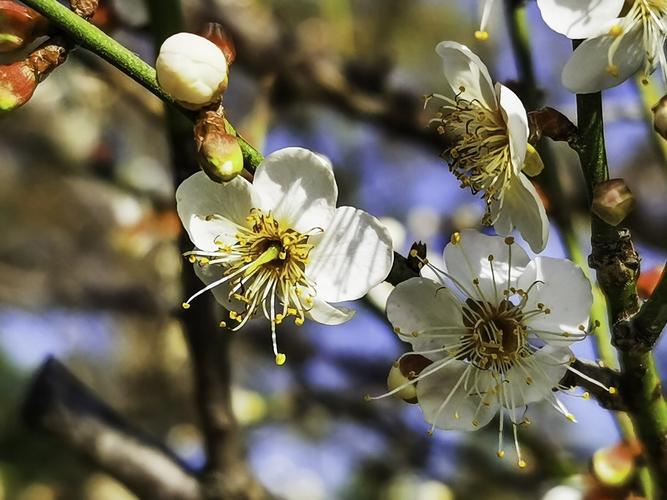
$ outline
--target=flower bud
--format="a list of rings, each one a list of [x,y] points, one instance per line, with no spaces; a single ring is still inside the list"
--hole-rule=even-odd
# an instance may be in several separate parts
[[[235,135],[227,133],[224,117],[213,111],[208,111],[202,115],[195,125],[194,132],[198,162],[203,171],[215,182],[229,182],[243,170],[243,157],[241,148]]]
[[[610,487],[618,487],[628,483],[633,476],[636,469],[636,462],[641,454],[641,446],[636,442],[630,444],[623,442],[610,447],[604,448],[599,450],[594,453],[592,461],[592,470],[595,477],[604,485]]]
[[[432,361],[425,357],[417,354],[407,354],[394,363],[388,375],[387,382],[387,386],[390,392],[402,386],[405,386],[394,395],[407,402],[413,404],[417,403],[416,383],[408,383],[419,375],[423,369],[430,365]]]
[[[654,130],[661,136],[667,140],[667,94],[660,99],[656,105],[652,107],[653,119]]]
[[[21,106],[27,102],[32,96],[37,86],[37,81],[34,73],[27,61],[19,61],[8,65],[0,65],[0,112],[8,112]]]
[[[198,109],[219,100],[222,94],[226,90],[228,82],[228,64],[222,51],[212,42],[200,36],[189,33],[179,33],[170,37],[162,44],[156,63],[157,78],[161,87],[183,106],[192,109]]]
[[[35,11],[13,1],[5,0],[0,0],[0,53],[13,51],[24,47],[40,36],[46,34],[48,27],[48,20]]]
[[[591,209],[593,213],[605,222],[613,226],[620,224],[634,208],[635,202],[633,195],[625,183],[622,179],[611,179],[595,185],[593,192],[593,201]]]
[[[6,65],[0,65],[0,113],[11,111],[25,104],[32,96],[38,84],[42,81],[58,66],[66,60],[67,52],[66,48],[56,42],[47,42],[31,53],[26,59]]]

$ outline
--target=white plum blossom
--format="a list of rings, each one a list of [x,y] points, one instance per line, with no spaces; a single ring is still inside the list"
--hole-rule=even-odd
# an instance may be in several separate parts
[[[549,226],[544,207],[536,190],[526,175],[535,175],[542,170],[542,162],[534,148],[528,144],[529,127],[526,110],[514,92],[499,83],[494,86],[485,65],[469,48],[456,42],[444,41],[437,45],[436,52],[442,58],[445,76],[449,89],[445,94],[435,94],[430,97],[440,100],[440,111],[431,121],[444,137],[446,144],[444,154],[450,169],[461,182],[462,187],[469,187],[473,193],[482,192],[487,208],[484,222],[495,227],[498,233],[509,234],[515,227],[536,253],[542,251],[546,245]]]
[[[398,285],[389,297],[386,309],[388,318],[400,338],[412,345],[413,351],[405,354],[404,358],[417,354],[430,360],[431,364],[411,374],[411,380],[395,387],[382,397],[404,391],[407,386],[416,384],[416,398],[433,433],[434,428],[472,431],[487,425],[496,414],[500,414],[498,456],[503,457],[504,416],[509,416],[512,423],[519,467],[525,466],[517,441],[517,426],[524,422],[524,405],[545,399],[572,422],[576,420],[553,392],[568,370],[583,375],[569,364],[574,360],[568,345],[586,337],[592,298],[591,286],[581,269],[568,260],[537,256],[532,262],[523,249],[510,237],[488,236],[473,230],[467,230],[453,235],[444,252],[445,270],[432,269],[437,272],[442,283],[425,278],[413,278]],[[616,390],[584,377],[611,392]]]
[[[190,33],[178,33],[166,39],[160,48],[156,63],[156,76],[161,87],[182,105],[194,109],[200,108],[217,100],[227,87],[228,79],[228,66],[227,61],[221,49],[212,42],[203,37]]]
[[[336,207],[337,187],[330,162],[324,157],[303,148],[286,148],[268,155],[257,168],[252,184],[240,176],[224,184],[213,182],[202,172],[192,175],[179,186],[176,193],[178,214],[196,249],[187,253],[199,277],[207,285],[183,303],[186,309],[195,297],[211,290],[220,304],[230,311],[230,317],[235,323],[231,329],[237,330],[259,311],[270,321],[274,353],[278,364],[284,363],[285,355],[277,350],[276,326],[291,315],[298,326],[307,318],[323,324],[334,325],[349,321],[355,312],[329,303],[359,299],[388,276],[393,260],[391,238],[387,230],[376,218],[361,210],[350,207]]]
[[[577,47],[563,69],[562,80],[565,87],[577,93],[590,93],[616,86],[640,70],[644,82],[659,66],[667,82],[667,64],[664,48],[667,37],[667,0],[538,0],[538,5],[544,20],[552,29],[573,39],[587,39]]]

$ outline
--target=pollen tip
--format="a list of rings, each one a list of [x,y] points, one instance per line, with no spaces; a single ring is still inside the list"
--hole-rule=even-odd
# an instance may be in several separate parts
[[[527,464],[527,462],[525,460],[521,459],[519,459],[517,464],[519,468],[524,469],[522,468],[526,468]]]
[[[475,39],[479,41],[485,41],[489,39],[489,35],[488,31],[482,30],[476,30],[474,34]]]
[[[617,394],[617,389],[614,387],[609,387],[608,392],[610,395],[614,395]]]
[[[365,394],[363,398],[365,402],[366,401],[371,401],[371,396],[369,394]]]
[[[587,400],[590,399],[590,393],[586,391],[582,395],[583,399]]]
[[[505,454],[504,450],[498,450],[496,454],[499,459],[503,459],[505,455]]]
[[[182,308],[186,310],[190,308],[190,304],[186,302],[183,302],[182,304]]]
[[[275,363],[279,366],[281,366],[285,364],[286,360],[286,355],[283,353],[277,353],[275,357]]]
[[[505,244],[510,245],[514,244],[515,240],[514,237],[510,236],[507,236],[504,240]]]
[[[623,30],[621,26],[617,24],[615,25],[614,25],[610,28],[609,33],[612,36],[616,37],[622,34],[623,32]]]
[[[461,234],[458,232],[454,232],[451,237],[451,243],[454,245],[459,244],[461,240]]]
[[[225,328],[227,327],[227,323],[224,321],[220,321],[219,323],[219,327],[221,328]]]
[[[614,77],[618,77],[619,75],[619,69],[617,65],[612,64],[607,67],[606,70],[608,74]]]
[[[571,422],[575,423],[577,422],[576,418],[573,414],[569,413],[566,416],[567,420],[569,420]]]

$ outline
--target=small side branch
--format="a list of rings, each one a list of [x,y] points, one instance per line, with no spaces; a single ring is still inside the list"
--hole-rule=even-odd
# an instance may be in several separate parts
[[[573,371],[568,371],[561,381],[561,385],[568,387],[582,387],[594,397],[603,408],[618,411],[627,411],[627,405],[623,394],[620,389],[622,383],[620,373],[612,369],[583,362],[579,360],[575,360],[572,366],[576,371],[582,373],[586,378],[582,377]],[[590,379],[598,381],[607,387],[612,387],[618,390],[613,394],[596,384],[591,382]]]
[[[159,498],[167,500],[201,500],[198,481],[173,454],[149,436],[125,422],[122,417],[101,401],[57,360],[51,358],[42,365],[30,389],[23,408],[23,417],[28,424],[38,429],[44,430],[60,439],[74,450],[83,455],[120,481],[141,498]]]

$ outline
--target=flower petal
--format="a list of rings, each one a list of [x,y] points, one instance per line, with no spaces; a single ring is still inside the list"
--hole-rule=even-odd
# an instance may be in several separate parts
[[[530,144],[528,144],[527,147],[526,155],[523,167],[522,172],[529,176],[533,177],[538,175],[544,170],[544,165],[540,155],[538,151]]]
[[[538,304],[542,304],[550,310],[549,314],[538,314],[524,321],[532,329],[559,334],[563,332],[574,333],[581,333],[579,326],[587,327],[593,299],[590,282],[579,267],[569,260],[546,257],[538,257],[528,265],[518,281],[518,287],[529,292],[524,311],[534,310],[538,309]],[[545,342],[560,345],[567,343],[572,339],[554,337],[548,335],[542,337]]]
[[[424,414],[425,420],[438,428],[449,430],[462,430],[471,431],[476,430],[488,424],[498,411],[498,404],[496,398],[491,395],[491,391],[496,385],[489,373],[482,371],[467,363],[460,361],[451,361],[445,366],[438,369],[435,363],[424,369],[435,371],[417,383],[417,395],[418,403]],[[473,386],[481,393],[486,393],[485,400],[473,390]],[[477,372],[469,374],[469,380],[467,385],[465,381],[467,371]],[[475,376],[479,377],[476,385],[472,381]]]
[[[513,91],[499,83],[496,86],[496,92],[498,96],[501,111],[507,125],[512,163],[514,173],[518,174],[522,169],[526,155],[529,131],[527,115],[526,111],[521,101]]]
[[[398,284],[394,289],[387,300],[386,311],[387,317],[397,333],[402,340],[410,343],[415,351],[424,351],[436,349],[448,344],[458,343],[460,335],[467,330],[463,323],[461,302],[450,291],[441,284],[425,278],[412,278]],[[432,359],[441,357],[437,355]]]
[[[189,177],[180,184],[176,192],[177,210],[180,218],[194,245],[201,250],[208,251],[217,251],[216,239],[230,243],[234,241],[237,230],[237,225],[245,226],[245,220],[255,203],[255,197],[252,185],[240,176],[227,183],[222,184],[212,181],[202,172],[198,172]],[[217,217],[207,220],[212,215]]]
[[[436,47],[436,52],[441,58],[443,62],[445,77],[449,84],[453,93],[457,94],[461,93],[461,88],[465,89],[462,94],[465,99],[470,100],[477,99],[487,107],[493,110],[497,109],[497,103],[492,81],[486,67],[477,55],[464,45],[450,41],[442,41]]]
[[[230,300],[229,295],[231,287],[228,281],[215,287],[211,290],[217,302],[227,310],[238,312],[242,312],[247,308],[243,302],[233,299]],[[209,265],[201,266],[197,264],[193,266],[196,275],[206,286],[224,277],[224,267],[217,265]]]
[[[297,231],[305,233],[317,228],[326,229],[334,214],[337,198],[337,188],[331,164],[328,159],[323,156],[302,148],[291,147],[279,150],[266,157],[256,170],[253,183],[263,211],[271,211],[275,218]]]
[[[306,269],[306,276],[315,282],[318,296],[328,302],[337,302],[358,299],[367,293],[369,289],[381,282],[387,277],[393,262],[392,240],[388,231],[376,218],[361,210],[350,207],[338,207],[331,222],[319,241],[314,237],[315,247],[311,252],[310,261]]]
[[[548,239],[549,229],[549,224],[544,206],[535,188],[525,175],[519,173],[504,190],[502,211],[494,227],[500,232],[507,229],[509,220],[518,230],[534,252],[538,253],[544,250]]]
[[[562,84],[574,93],[591,93],[610,88],[621,84],[638,70],[644,62],[645,56],[642,39],[643,31],[640,27],[623,36],[612,62],[618,67],[618,75],[614,76],[608,72],[609,61],[608,56],[609,48],[615,39],[613,36],[605,35],[586,40],[577,47],[563,68],[562,77]]]
[[[556,348],[552,346],[546,345],[534,354],[522,359],[506,372],[503,386],[506,394],[504,406],[509,407],[512,403],[515,408],[547,398],[552,392],[553,388],[557,386],[567,371],[567,368],[573,354],[567,347]]]
[[[314,297],[311,309],[307,311],[306,316],[310,319],[319,323],[329,325],[338,325],[349,321],[354,315],[356,311],[345,307],[332,305],[317,297]]]
[[[553,30],[566,36],[571,39],[582,39],[594,37],[604,33],[609,21],[617,17],[623,8],[624,0],[537,0],[537,4],[540,10],[543,20]]]
[[[449,243],[444,250],[445,265],[449,274],[465,288],[468,296],[474,299],[486,302],[497,303],[505,298],[501,292],[509,286],[513,286],[529,262],[526,252],[517,244],[511,244],[511,270],[509,264],[510,246],[505,242],[505,238],[497,236],[489,236],[474,230],[463,230],[460,234],[460,241],[456,243]],[[473,283],[473,279],[478,279],[482,297]],[[493,262],[489,261],[489,255],[493,255]]]

